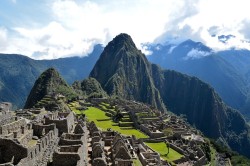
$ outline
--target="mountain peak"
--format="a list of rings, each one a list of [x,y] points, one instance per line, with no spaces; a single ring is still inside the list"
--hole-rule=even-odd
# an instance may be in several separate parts
[[[68,85],[61,77],[59,73],[54,68],[50,68],[48,69],[42,73],[36,81],[29,95],[25,105],[25,108],[32,108],[36,103],[42,99],[47,95],[49,95],[53,93],[60,93],[70,98],[75,97],[75,95],[72,88],[68,86]]]
[[[113,39],[105,48],[99,59],[90,74],[90,76],[96,79],[100,83],[102,87],[109,95],[113,96],[117,96],[126,99],[135,100],[148,103],[152,105],[161,110],[165,110],[165,107],[162,102],[158,91],[153,84],[153,81],[151,75],[151,65],[147,60],[145,56],[141,51],[137,49],[132,39],[129,35],[125,34],[120,34]]]
[[[121,41],[121,42],[124,41],[122,42],[130,41],[128,42],[133,42],[133,41],[130,35],[129,35],[125,33],[122,33],[118,35],[113,39],[114,42]]]
[[[122,49],[126,51],[127,50],[133,49],[137,49],[136,46],[133,41],[131,37],[132,36],[127,35],[129,34],[122,33],[118,35],[112,40],[112,41],[108,43],[107,48],[111,47],[118,51],[118,50],[122,50]]]
[[[54,68],[50,67],[52,68],[49,68],[42,73],[45,75],[47,75],[50,76],[48,75],[53,76],[59,75],[58,71]]]

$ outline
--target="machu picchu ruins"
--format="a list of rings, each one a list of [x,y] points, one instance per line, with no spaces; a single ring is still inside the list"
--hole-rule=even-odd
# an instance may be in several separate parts
[[[72,101],[67,101],[63,95],[48,95],[40,101],[32,109],[22,109],[13,111],[11,103],[1,103],[0,130],[0,166],[7,166],[89,166],[169,166],[174,165],[181,166],[190,165],[199,166],[209,164],[209,162],[203,147],[207,144],[201,132],[197,130],[187,123],[183,117],[179,117],[173,114],[161,112],[151,106],[134,101],[108,98],[91,98]],[[163,153],[159,147],[164,149]]]

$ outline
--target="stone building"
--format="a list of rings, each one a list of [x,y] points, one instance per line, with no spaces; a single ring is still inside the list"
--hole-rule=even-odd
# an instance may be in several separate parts
[[[63,161],[67,165],[86,165],[87,161],[87,137],[85,133],[87,132],[86,123],[80,118],[79,123],[73,112],[49,112],[44,109],[22,110],[17,112],[18,116],[13,116],[13,112],[10,111],[11,105],[7,103],[2,103],[0,111],[0,120],[2,125],[0,127],[0,165],[35,166],[46,166],[49,162],[53,165],[62,165]],[[21,115],[27,115],[28,119],[21,117]]]
[[[73,112],[51,112],[46,115],[45,116],[45,124],[50,124],[55,123],[57,128],[59,131],[59,136],[63,134],[64,133],[69,133],[73,130],[75,122],[75,117]]]
[[[135,157],[135,154],[132,146],[128,140],[123,138],[120,134],[116,134],[116,135],[111,143],[112,151],[112,156],[113,164],[116,166],[129,166],[133,164],[132,156]]]
[[[1,133],[0,137],[0,164],[9,163],[20,166],[36,165],[39,162],[43,161],[44,154],[49,147],[53,146],[54,142],[58,135],[58,131],[55,125],[46,126],[34,125],[34,130],[31,123],[27,123],[26,119],[22,118],[17,118],[16,116],[16,120],[8,124],[3,125],[0,129]]]
[[[7,102],[3,102],[1,103],[0,104],[0,125],[6,124],[11,122],[13,119],[11,113],[12,104]]]
[[[80,144],[78,145],[72,145],[64,146],[60,146],[57,148],[56,149],[53,155],[53,166],[83,166],[88,164],[83,162],[85,161],[82,159],[84,155],[84,149],[82,145]]]

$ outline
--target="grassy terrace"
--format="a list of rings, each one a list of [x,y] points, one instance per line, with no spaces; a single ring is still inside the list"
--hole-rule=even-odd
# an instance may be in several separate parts
[[[164,142],[156,143],[146,143],[148,142],[144,143],[147,145],[155,151],[159,153],[161,157],[169,162],[173,161],[182,157],[183,155],[180,154],[174,150],[170,148],[169,149],[169,154],[167,154],[168,151],[165,143]]]
[[[97,108],[93,107],[89,107],[88,110],[85,110],[84,113],[89,121],[94,121],[98,128],[100,128],[104,130],[107,130],[108,128],[112,128],[110,129],[120,132],[121,134],[128,135],[134,135],[138,138],[147,138],[147,136],[141,132],[133,128],[125,127],[119,127],[117,123],[114,123],[111,119],[110,121],[110,117],[106,116],[104,111],[101,110]],[[107,119],[105,121],[101,120],[103,119]]]
[[[136,166],[142,166],[141,161],[140,163],[139,159],[134,159],[133,161],[133,165]]]
[[[105,112],[95,107],[89,107],[87,110],[83,111],[78,110],[77,107],[80,105],[76,102],[73,102],[68,105],[72,111],[73,111],[78,115],[85,114],[88,120],[90,121],[94,121],[98,128],[103,129],[101,130],[106,130],[109,128],[113,129],[112,130],[120,132],[121,134],[130,136],[134,135],[138,138],[147,138],[148,136],[132,127],[120,127],[119,128],[118,123],[114,123],[109,117],[105,115]],[[130,122],[120,122],[123,123],[132,123]],[[104,107],[106,108],[105,105]]]

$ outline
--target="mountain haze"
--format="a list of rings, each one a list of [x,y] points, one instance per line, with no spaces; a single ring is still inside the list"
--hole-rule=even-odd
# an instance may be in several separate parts
[[[153,45],[149,46],[149,50],[153,53],[147,57],[151,62],[159,65],[165,69],[169,69],[174,70],[193,76],[197,77],[203,81],[210,84],[216,91],[222,97],[223,101],[232,107],[240,110],[244,113],[243,109],[247,99],[248,98],[250,81],[245,76],[249,68],[250,58],[250,52],[247,54],[245,50],[244,53],[245,57],[236,55],[240,53],[243,54],[241,50],[231,50],[225,51],[215,52],[210,48],[206,46],[199,42],[195,42],[191,40],[188,40],[178,45],[170,45],[172,44],[164,45]]]

